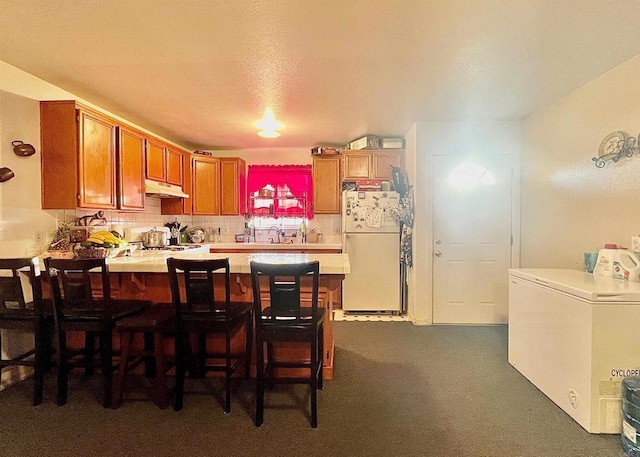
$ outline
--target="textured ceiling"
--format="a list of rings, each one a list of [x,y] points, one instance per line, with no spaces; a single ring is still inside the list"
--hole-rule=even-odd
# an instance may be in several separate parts
[[[364,134],[403,135],[417,121],[454,120],[519,120],[640,53],[640,0],[119,0],[0,0],[0,59],[178,143],[194,149],[275,148],[343,144]],[[253,125],[270,105],[284,126],[281,138],[269,140],[258,137]]]

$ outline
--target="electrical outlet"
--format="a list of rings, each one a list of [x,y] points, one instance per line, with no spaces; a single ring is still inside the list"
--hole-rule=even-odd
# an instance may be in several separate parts
[[[44,233],[41,231],[36,231],[35,234],[35,243],[36,245],[40,245],[44,244]]]
[[[340,233],[340,228],[336,227],[333,227],[331,230],[332,234],[335,235],[339,235]]]

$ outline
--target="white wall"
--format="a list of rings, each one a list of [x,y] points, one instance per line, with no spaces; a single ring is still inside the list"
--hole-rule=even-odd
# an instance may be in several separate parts
[[[640,131],[640,83],[640,55],[630,60],[551,105],[535,113],[523,121],[522,192],[522,267],[539,267],[583,269],[583,252],[596,250],[609,241],[629,247],[631,235],[640,235],[640,206],[637,199],[640,194],[640,155],[625,157],[600,169],[595,168],[592,157],[597,156],[600,143],[609,132],[622,130],[637,138]]]
[[[8,181],[0,184],[0,251],[3,257],[21,257],[39,254],[35,241],[35,232],[40,231],[44,233],[52,232],[56,225],[56,217],[40,209],[40,153],[39,108],[38,102],[21,96],[0,91],[0,167],[9,167],[16,175]],[[33,145],[37,153],[28,157],[17,156],[13,151],[12,141],[19,140]]]
[[[433,197],[431,158],[435,155],[458,155],[467,156],[493,154],[509,154],[513,156],[514,169],[519,170],[521,147],[521,122],[421,122],[414,125],[406,136],[407,164],[413,164],[414,170],[409,172],[410,182],[415,188],[415,218],[413,244],[414,257],[414,267],[409,276],[410,282],[408,315],[415,324],[423,325],[432,323],[432,291],[433,287],[431,267],[432,261],[433,217]],[[519,228],[519,189],[518,172],[514,184],[514,199],[512,225],[514,230],[516,247],[518,242],[517,232]],[[519,260],[517,251],[512,254],[512,264],[517,266]]]

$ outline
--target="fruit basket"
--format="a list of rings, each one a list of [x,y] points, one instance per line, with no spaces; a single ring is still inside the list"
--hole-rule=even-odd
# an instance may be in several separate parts
[[[109,256],[109,249],[104,248],[100,247],[88,247],[90,248],[79,246],[74,252],[78,258],[89,259],[98,259],[105,258]]]
[[[45,256],[48,257],[55,259],[73,259],[75,255],[73,251],[69,250],[50,250],[46,251]]]

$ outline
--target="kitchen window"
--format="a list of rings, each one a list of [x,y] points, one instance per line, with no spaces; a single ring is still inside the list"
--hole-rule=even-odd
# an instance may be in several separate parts
[[[248,170],[247,181],[249,200],[249,213],[254,216],[262,216],[272,218],[284,217],[313,219],[313,194],[312,171],[311,165],[249,165]]]

